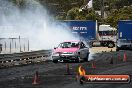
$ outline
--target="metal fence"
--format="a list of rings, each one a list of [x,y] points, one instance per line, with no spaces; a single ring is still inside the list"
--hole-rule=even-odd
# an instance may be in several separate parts
[[[20,65],[32,63],[42,62],[43,61],[50,60],[51,58],[50,57],[52,53],[52,51],[50,50],[39,50],[39,51],[25,52],[21,53],[7,54],[0,54],[0,65],[1,69],[3,67],[8,67],[16,65]]]

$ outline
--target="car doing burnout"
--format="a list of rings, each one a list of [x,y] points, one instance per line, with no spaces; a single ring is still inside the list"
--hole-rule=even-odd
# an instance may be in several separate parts
[[[59,62],[72,61],[80,62],[83,61],[88,61],[89,52],[89,48],[85,46],[87,45],[82,41],[65,41],[67,42],[63,42],[58,45],[58,47],[54,48],[53,52],[52,57],[53,62],[56,63],[59,61]]]

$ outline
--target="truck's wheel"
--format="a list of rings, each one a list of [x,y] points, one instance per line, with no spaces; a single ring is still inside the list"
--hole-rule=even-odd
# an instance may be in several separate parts
[[[120,48],[116,47],[116,51],[119,51],[119,49]]]
[[[113,48],[114,46],[114,44],[113,43],[109,43],[108,46],[108,48]]]

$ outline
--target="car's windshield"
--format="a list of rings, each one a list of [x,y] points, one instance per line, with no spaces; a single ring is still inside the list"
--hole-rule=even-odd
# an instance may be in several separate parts
[[[59,48],[71,48],[78,47],[79,46],[78,42],[62,42],[64,43],[60,43],[58,47]]]

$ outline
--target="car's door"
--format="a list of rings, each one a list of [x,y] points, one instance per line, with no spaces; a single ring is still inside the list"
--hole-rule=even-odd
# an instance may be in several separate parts
[[[89,54],[89,50],[88,46],[86,46],[85,42],[84,45],[84,49],[86,53],[86,55]]]
[[[85,53],[85,57],[87,57],[89,53],[89,48],[85,45],[86,44],[82,42],[83,44],[83,49]]]
[[[80,56],[81,58],[85,58],[86,57],[88,53],[88,49],[83,42],[80,42]]]

